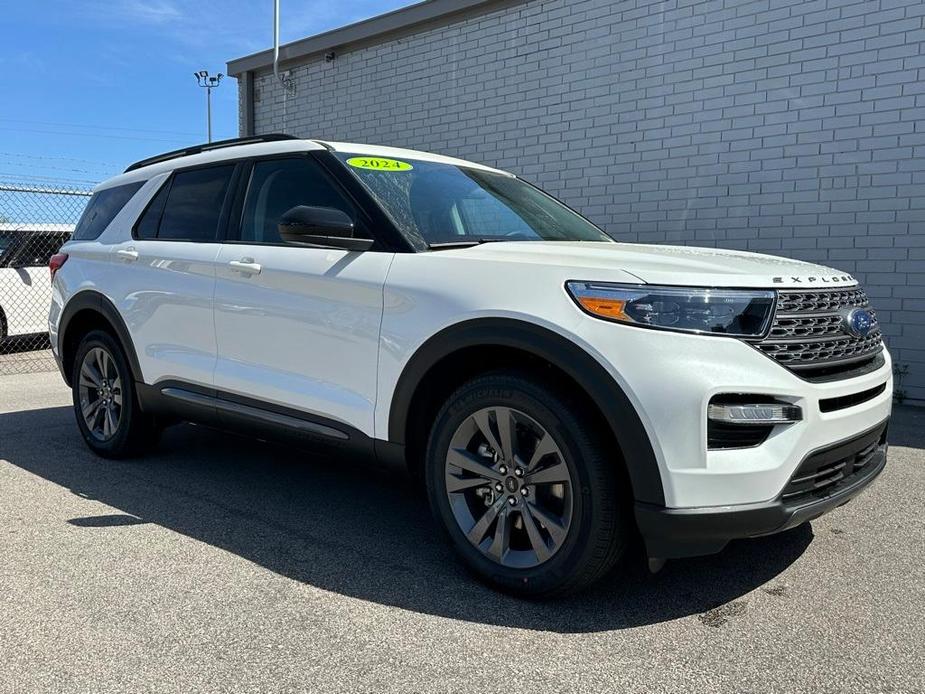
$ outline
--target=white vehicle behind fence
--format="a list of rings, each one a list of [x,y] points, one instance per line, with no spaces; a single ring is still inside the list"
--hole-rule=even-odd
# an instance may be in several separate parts
[[[6,223],[0,223],[0,342],[8,338],[44,334],[48,332],[47,317],[51,300],[51,287],[48,264],[50,258],[70,236],[74,226],[70,224],[35,224],[29,225]]]

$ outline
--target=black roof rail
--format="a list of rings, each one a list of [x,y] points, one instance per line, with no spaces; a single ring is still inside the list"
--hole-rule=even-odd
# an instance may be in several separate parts
[[[193,146],[168,152],[138,161],[130,165],[125,169],[125,173],[150,165],[181,157],[233,146],[256,143],[261,143],[301,139],[291,135],[278,133],[268,134],[222,140]]]

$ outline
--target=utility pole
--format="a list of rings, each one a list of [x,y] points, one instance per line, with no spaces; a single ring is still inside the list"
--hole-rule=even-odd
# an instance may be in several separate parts
[[[218,87],[223,77],[222,72],[215,75],[211,75],[205,70],[194,73],[199,86],[207,90],[207,120],[208,142],[212,142],[211,105],[211,97],[212,89]]]

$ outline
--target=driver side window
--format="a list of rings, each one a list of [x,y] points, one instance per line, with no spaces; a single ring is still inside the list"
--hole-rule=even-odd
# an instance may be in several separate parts
[[[355,208],[335,187],[317,163],[306,158],[300,158],[266,160],[255,163],[246,194],[240,229],[240,241],[255,244],[283,244],[278,231],[278,223],[281,216],[293,207],[302,206],[326,207],[341,210],[356,222],[358,217]]]

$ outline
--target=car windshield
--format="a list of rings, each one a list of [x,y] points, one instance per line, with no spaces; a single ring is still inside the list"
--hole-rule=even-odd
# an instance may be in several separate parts
[[[489,241],[613,241],[610,237],[587,220],[538,189],[512,176],[480,169],[413,159],[392,159],[344,153],[335,154],[360,181],[403,232],[417,237],[429,246],[483,243]]]
[[[12,244],[14,236],[12,232],[4,231],[0,231],[0,263],[5,264],[8,259],[6,256],[8,255],[7,251]]]

